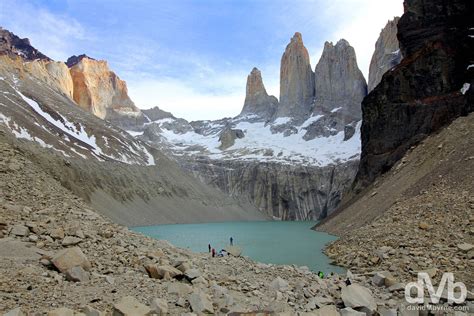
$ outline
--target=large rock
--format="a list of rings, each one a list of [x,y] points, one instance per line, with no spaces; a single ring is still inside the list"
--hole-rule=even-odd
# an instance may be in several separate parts
[[[20,307],[13,309],[3,314],[3,316],[26,316],[27,314],[22,311]]]
[[[167,314],[168,312],[168,305],[166,300],[158,298],[151,299],[150,306],[153,312],[159,316],[163,316]]]
[[[199,314],[214,314],[214,308],[210,299],[209,296],[204,293],[200,291],[195,291],[197,292],[192,293],[189,298],[189,302],[191,306],[192,311]]]
[[[352,284],[343,288],[341,291],[341,297],[346,307],[357,308],[366,308],[371,311],[375,311],[377,309],[377,305],[373,296],[370,290],[364,287],[357,284]]]
[[[278,291],[283,292],[289,289],[289,283],[285,280],[280,277],[276,277],[270,284],[270,289]]]
[[[71,268],[66,271],[66,279],[70,281],[77,282],[88,282],[90,277],[88,272],[84,270],[81,266],[76,266]]]
[[[474,245],[467,243],[460,243],[462,244],[458,244],[457,247],[460,250],[464,252],[468,252],[473,249],[474,249]]]
[[[47,315],[48,316],[73,316],[77,315],[73,310],[66,308],[62,307],[64,308],[59,308],[48,312]]]
[[[341,39],[334,45],[330,42],[325,43],[322,55],[315,69],[315,98],[316,102],[314,108],[315,113],[321,112],[326,113],[339,108],[339,111],[344,113],[343,125],[361,119],[361,103],[367,92],[367,86],[366,81],[362,73],[358,67],[354,48],[345,40]]]
[[[67,246],[76,245],[83,241],[81,240],[83,239],[76,237],[71,236],[67,236],[62,240],[61,244],[64,246]]]
[[[339,316],[340,314],[334,305],[327,305],[323,306],[315,312],[316,315],[321,316]]]
[[[238,246],[226,246],[225,249],[229,254],[235,257],[237,257],[241,256],[242,252],[242,248]]]
[[[276,97],[268,95],[264,86],[262,79],[261,72],[257,68],[253,68],[251,72],[247,78],[246,91],[246,95],[243,109],[242,110],[241,115],[250,114],[255,114],[265,118],[270,118],[274,113],[278,105],[278,101]]]
[[[302,36],[298,31],[293,36],[284,53],[281,60],[280,77],[280,102],[276,114],[277,117],[290,117],[307,115],[311,111],[314,93],[314,75],[311,68],[309,55],[307,50],[303,43]]]
[[[81,266],[84,270],[88,270],[91,268],[91,264],[86,257],[82,251],[79,247],[73,247],[71,248],[65,249],[58,252],[51,260],[51,261],[58,270],[65,273],[70,269],[74,267]]]
[[[141,303],[135,298],[130,296],[127,296],[122,298],[119,302],[114,305],[113,316],[146,316],[151,314],[152,312],[151,308]]]
[[[180,297],[183,297],[187,295],[188,294],[192,293],[193,289],[192,286],[189,285],[185,283],[175,283],[177,282],[168,284],[167,288],[167,292],[170,294],[176,294]]]
[[[349,307],[347,307],[345,308],[340,310],[340,315],[343,316],[365,316],[368,315],[364,312],[360,312],[353,309]]]
[[[467,69],[468,65],[473,64],[470,52],[474,51],[474,41],[469,40],[469,29],[472,25],[472,7],[470,3],[463,0],[448,1],[444,0],[425,1],[419,0],[405,0],[405,12],[398,24],[398,38],[403,59],[399,65],[383,76],[382,80],[362,102],[363,120],[361,131],[362,152],[359,172],[354,186],[357,192],[373,181],[377,176],[391,168],[407,151],[411,147],[438,130],[450,123],[459,116],[468,114],[474,110],[474,68]]]
[[[400,18],[396,17],[392,20],[388,21],[385,27],[383,28],[375,45],[375,50],[372,56],[369,69],[368,88],[369,93],[375,88],[381,80],[383,75],[389,70],[399,64],[402,58],[402,55],[399,48],[399,43],[397,37],[397,25]]]
[[[151,278],[159,279],[168,278],[173,278],[177,276],[179,276],[183,274],[180,270],[177,269],[172,266],[166,265],[149,264],[145,266],[145,268]]]
[[[104,312],[102,312],[93,308],[89,306],[86,306],[82,308],[81,311],[86,316],[104,316],[107,314]]]
[[[243,131],[239,129],[235,129],[227,128],[221,132],[219,138],[219,142],[222,144],[218,147],[222,150],[224,150],[234,145],[236,139],[240,139],[245,137],[245,135]]]
[[[10,234],[14,236],[19,236],[21,237],[26,236],[28,235],[30,231],[29,228],[23,225],[14,225],[11,230]]]

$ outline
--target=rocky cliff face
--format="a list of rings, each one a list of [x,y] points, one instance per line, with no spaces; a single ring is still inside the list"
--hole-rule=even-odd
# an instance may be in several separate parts
[[[141,122],[146,122],[141,112],[129,97],[127,87],[125,81],[121,80],[114,72],[110,70],[106,61],[98,61],[85,55],[70,57],[66,63],[69,67],[74,86],[73,99],[82,108],[92,113],[100,118],[109,120],[122,127],[126,127]]]
[[[280,102],[276,114],[277,117],[290,117],[307,115],[310,113],[314,94],[314,75],[312,71],[308,52],[303,43],[302,36],[300,33],[295,33],[290,42],[287,46],[281,60],[280,79]]]
[[[72,100],[73,96],[73,92],[74,88],[72,78],[70,74],[69,70],[65,63],[61,62],[52,61],[44,60],[34,60],[21,66],[20,70],[23,69],[33,76],[42,81],[47,83],[51,88],[56,90],[65,95]]]
[[[360,120],[361,116],[361,102],[367,93],[367,86],[366,81],[362,73],[358,67],[354,48],[345,40],[341,39],[334,45],[330,42],[326,42],[324,48],[322,55],[315,69],[315,102],[314,111],[319,112],[326,113],[338,108],[346,115],[345,123]]]
[[[375,50],[372,56],[369,70],[368,89],[369,92],[373,90],[377,84],[381,81],[383,74],[400,63],[402,56],[401,52],[399,48],[399,43],[397,37],[397,26],[400,18],[397,17],[388,22],[382,30],[378,39],[375,45]]]
[[[40,52],[35,48],[31,46],[29,39],[26,38],[22,39],[7,30],[0,27],[0,55],[8,55],[12,57],[17,56],[24,58],[24,60],[30,61],[39,59],[42,60],[51,60],[50,58]]]
[[[404,58],[398,66],[384,75],[381,82],[363,101],[362,150],[360,169],[356,181],[356,189],[364,186],[374,180],[377,176],[391,168],[402,156],[412,146],[449,123],[455,118],[473,111],[473,69],[471,65],[473,60],[474,43],[472,31],[473,12],[472,3],[459,0],[437,0],[428,2],[419,0],[405,0],[405,12],[398,24],[398,36],[401,52]]]
[[[324,167],[296,165],[292,166],[279,163],[250,161],[235,161],[211,160],[201,157],[192,164],[188,163],[184,166],[205,182],[217,187],[228,194],[240,200],[254,204],[260,211],[274,218],[284,220],[314,220],[325,217],[335,209],[342,198],[343,193],[349,188],[355,175],[358,161],[353,161]]]
[[[268,95],[264,86],[260,70],[253,68],[253,69],[247,78],[246,91],[246,95],[243,109],[242,110],[241,115],[250,114],[254,114],[258,115],[262,117],[268,118],[272,117],[278,105],[278,101],[276,97]]]

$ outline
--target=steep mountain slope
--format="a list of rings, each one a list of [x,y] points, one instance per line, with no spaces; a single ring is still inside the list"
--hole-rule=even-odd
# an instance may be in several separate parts
[[[317,229],[343,236],[328,247],[327,252],[338,264],[361,271],[389,271],[401,282],[414,280],[418,271],[426,271],[438,282],[443,272],[454,272],[457,281],[463,282],[470,288],[474,279],[472,264],[474,241],[472,228],[474,203],[474,114],[473,67],[474,37],[472,25],[474,10],[471,1],[442,1],[405,0],[405,12],[398,24],[398,38],[403,59],[399,65],[383,75],[381,81],[363,101],[362,148],[360,168],[351,192],[341,207],[318,225]]]
[[[457,280],[472,286],[474,277],[472,265],[473,251],[467,252],[460,250],[457,246],[464,243],[474,244],[474,147],[472,143],[474,136],[474,114],[459,118],[438,134],[431,135],[410,151],[387,173],[367,188],[364,195],[331,220],[317,228],[343,237],[329,246],[326,252],[338,264],[362,272],[391,270],[401,281],[411,281],[416,275],[416,271],[434,269],[440,272],[454,272]],[[435,273],[438,281],[442,273]]]
[[[460,115],[465,115],[474,109],[473,93],[474,68],[470,66],[473,62],[474,40],[472,33],[473,10],[472,3],[460,0],[452,1],[438,0],[430,2],[411,0],[405,2],[405,12],[398,24],[398,36],[401,52],[404,58],[398,66],[384,75],[382,81],[362,102],[363,120],[361,134],[362,148],[360,169],[356,180],[356,188],[361,188],[374,180],[377,176],[391,168],[404,154],[407,150],[428,135],[435,132]]]
[[[360,142],[359,137],[360,102],[367,91],[365,80],[357,66],[354,49],[343,39],[334,45],[327,43],[317,69],[320,85],[318,97],[314,95],[314,80],[301,35],[296,32],[282,58],[282,89],[284,97],[280,103],[266,92],[260,71],[254,67],[247,79],[246,96],[242,112],[238,117],[211,121],[188,122],[158,109],[143,111],[151,121],[141,127],[137,127],[130,133],[156,145],[173,155],[185,170],[189,171],[206,183],[210,184],[239,199],[253,204],[264,213],[279,219],[290,220],[316,219],[324,217],[336,207],[352,181],[356,172]],[[320,82],[328,77],[338,89],[334,89]]]
[[[388,21],[386,25],[382,30],[378,39],[375,45],[375,50],[372,56],[369,69],[368,88],[369,93],[375,88],[381,80],[383,75],[388,71],[400,63],[402,56],[399,46],[399,43],[397,37],[397,26],[400,19],[401,18],[397,17],[392,20]]]
[[[55,79],[56,72],[50,72],[47,67],[53,62],[42,60],[27,61],[15,54],[0,55],[0,125],[2,141],[12,143],[33,161],[74,193],[89,201],[92,205],[115,221],[127,225],[146,225],[164,223],[262,219],[267,218],[251,205],[237,202],[219,191],[205,185],[191,176],[185,174],[178,165],[160,152],[107,122],[81,109],[65,92],[63,82]]]

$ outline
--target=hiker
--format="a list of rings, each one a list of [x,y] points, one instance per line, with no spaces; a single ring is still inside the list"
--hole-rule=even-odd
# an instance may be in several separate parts
[[[208,246],[209,254],[211,251],[211,245],[209,243]]]
[[[216,253],[215,249],[213,247],[212,249],[212,257],[215,257]]]
[[[349,278],[348,277],[345,281],[346,286],[352,285],[351,284],[351,282]]]
[[[233,237],[230,237],[230,245],[233,246]]]
[[[317,274],[322,280],[324,277],[324,273],[322,271],[318,271],[318,274]]]

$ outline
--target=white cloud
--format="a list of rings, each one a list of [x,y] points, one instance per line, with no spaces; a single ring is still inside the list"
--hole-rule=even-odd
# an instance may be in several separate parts
[[[219,119],[225,117],[232,117],[239,113],[242,107],[244,101],[242,91],[213,93],[204,93],[198,90],[194,87],[180,80],[169,78],[162,78],[158,79],[148,79],[140,81],[132,81],[129,85],[129,93],[131,97],[138,106],[142,108],[149,108],[154,106],[158,106],[162,109],[169,111],[178,117],[183,117],[189,120]]]
[[[75,53],[74,48],[75,44],[79,41],[89,40],[91,35],[87,34],[83,26],[77,21],[69,16],[54,14],[46,10],[31,4],[26,1],[16,0],[0,0],[0,21],[2,21],[2,26],[11,31],[22,38],[25,37],[29,38],[32,45],[52,59],[59,60],[64,60]]]

